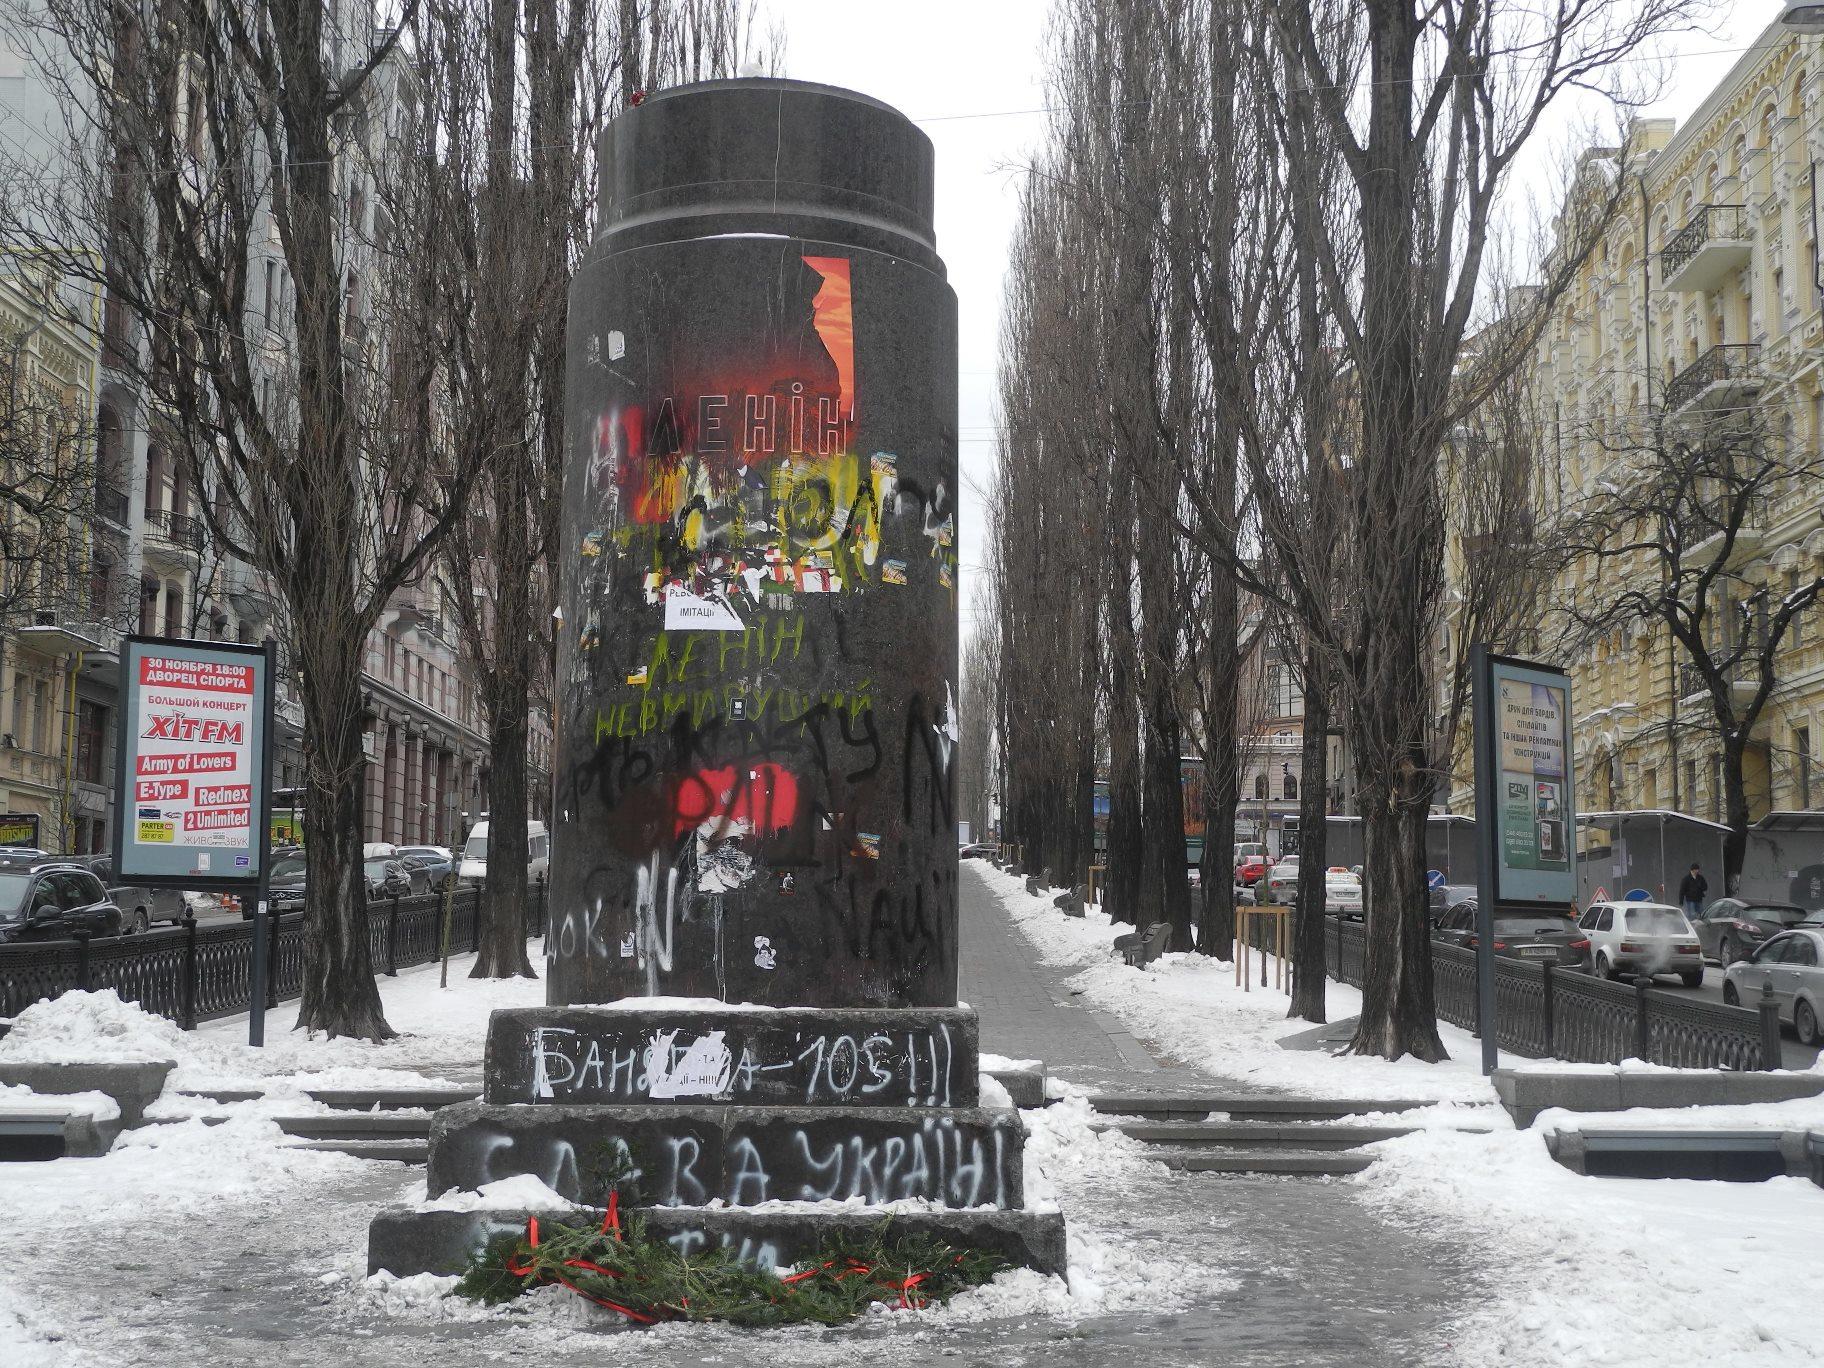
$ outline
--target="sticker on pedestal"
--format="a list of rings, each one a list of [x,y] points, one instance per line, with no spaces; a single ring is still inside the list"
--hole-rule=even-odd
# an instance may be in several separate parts
[[[763,970],[772,970],[776,968],[777,953],[766,936],[756,936],[754,940],[755,950],[754,962],[757,967]]]

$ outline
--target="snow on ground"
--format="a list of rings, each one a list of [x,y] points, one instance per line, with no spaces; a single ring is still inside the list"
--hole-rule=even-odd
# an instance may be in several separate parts
[[[401,1037],[381,1044],[309,1036],[290,1030],[295,1005],[268,1013],[268,1047],[258,1051],[245,1045],[246,1017],[232,1018],[190,1033],[108,992],[67,994],[24,1010],[0,1043],[0,1061],[173,1061],[177,1066],[148,1115],[161,1122],[124,1132],[106,1156],[57,1160],[54,1170],[34,1164],[0,1165],[0,1232],[18,1248],[38,1221],[155,1219],[226,1201],[247,1201],[256,1215],[358,1170],[364,1161],[345,1155],[289,1148],[274,1118],[326,1110],[302,1093],[309,1087],[419,1084],[440,1081],[422,1070],[477,1066],[490,1009],[542,1000],[543,984],[534,980],[470,981],[467,958],[451,961],[450,988],[439,989],[435,965],[381,980],[387,1016]],[[229,1104],[176,1095],[181,1088],[262,1087],[266,1098]],[[88,1097],[40,1099],[47,1104],[87,1106]]]
[[[1479,1074],[1479,1042],[1467,1033],[1441,1022],[1440,1032],[1451,1059],[1442,1065],[1284,1050],[1276,1042],[1308,1028],[1308,1024],[1286,1018],[1287,994],[1255,983],[1247,992],[1235,982],[1235,965],[1193,954],[1169,954],[1143,969],[1129,968],[1111,948],[1115,936],[1131,930],[1092,907],[1083,918],[1067,917],[1051,904],[1052,892],[1027,895],[1023,881],[981,861],[973,863],[1044,963],[1077,969],[1068,984],[1095,1005],[1116,1015],[1134,1032],[1173,1059],[1227,1080],[1262,1089],[1312,1092],[1322,1095],[1469,1103],[1493,1103],[1493,1089]],[[1327,983],[1328,1016],[1334,1021],[1360,1012],[1360,990],[1331,981]]]
[[[1538,1128],[1473,1136],[1433,1128],[1377,1146],[1381,1160],[1357,1181],[1391,1219],[1429,1224],[1478,1245],[1491,1272],[1482,1309],[1456,1328],[1457,1362],[1547,1368],[1570,1364],[1641,1368],[1702,1364],[1709,1368],[1763,1368],[1824,1363],[1824,1320],[1808,1287],[1824,1243],[1824,1192],[1803,1178],[1780,1178],[1757,1184],[1582,1177],[1551,1160]]]
[[[329,1038],[296,1030],[297,1004],[286,1002],[266,1013],[264,1048],[248,1047],[246,1014],[209,1021],[192,1033],[120,999],[112,990],[94,993],[75,992],[26,1008],[0,1043],[0,1060],[25,1062],[171,1060],[177,1065],[168,1085],[173,1089],[199,1088],[408,1086],[440,1082],[439,1074],[452,1070],[474,1071],[479,1064],[489,1013],[495,1008],[544,1004],[543,979],[472,980],[467,977],[473,955],[451,959],[448,988],[440,988],[437,965],[421,966],[379,981],[387,1019],[400,1036],[384,1042]]]
[[[1167,1053],[1224,1078],[1318,1093],[1438,1099],[1433,1107],[1375,1118],[1422,1128],[1373,1147],[1380,1161],[1354,1181],[1391,1222],[1423,1224],[1477,1249],[1488,1295],[1456,1331],[1451,1362],[1549,1368],[1570,1364],[1644,1368],[1703,1363],[1708,1368],[1767,1368],[1824,1362],[1824,1321],[1804,1289],[1824,1247],[1824,1191],[1802,1178],[1783,1178],[1757,1184],[1583,1177],[1554,1162],[1543,1141],[1548,1129],[1603,1126],[1824,1127],[1824,1100],[1592,1114],[1549,1111],[1523,1132],[1484,1104],[1493,1095],[1478,1075],[1478,1042],[1447,1025],[1440,1028],[1453,1061],[1441,1066],[1284,1051],[1273,1042],[1300,1028],[1284,1019],[1284,995],[1236,988],[1231,967],[1193,956],[1169,956],[1143,972],[1123,966],[1109,947],[1119,928],[1093,911],[1082,921],[1061,916],[1046,895],[1027,895],[1020,879],[977,865],[1045,962],[1079,968],[1070,984]],[[1331,981],[1326,986],[1332,1019],[1357,1011],[1359,992]],[[1575,1070],[1581,1066],[1513,1059],[1517,1066]]]

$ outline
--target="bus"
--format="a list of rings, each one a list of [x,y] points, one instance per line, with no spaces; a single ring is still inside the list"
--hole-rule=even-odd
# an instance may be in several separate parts
[[[1206,836],[1204,764],[1198,757],[1180,757],[1180,777],[1182,796],[1182,813],[1187,869],[1201,866]],[[1092,823],[1094,848],[1099,860],[1106,858],[1111,807],[1110,786],[1106,770],[1099,769],[1093,787]]]

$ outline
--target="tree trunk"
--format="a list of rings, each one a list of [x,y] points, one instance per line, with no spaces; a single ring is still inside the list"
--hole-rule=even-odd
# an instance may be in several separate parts
[[[1724,817],[1727,828],[1723,844],[1723,881],[1722,896],[1733,896],[1738,888],[1744,862],[1750,815],[1746,791],[1744,768],[1746,743],[1738,738],[1746,731],[1739,728],[1732,734],[1727,732],[1720,756],[1724,794]]]
[[[1112,501],[1104,590],[1108,628],[1109,668],[1107,706],[1110,763],[1106,893],[1103,902],[1113,920],[1140,926],[1143,810],[1137,698],[1138,648],[1132,620],[1132,481],[1117,477],[1112,483]]]
[[[1235,933],[1233,837],[1240,785],[1238,748],[1236,742],[1236,692],[1232,653],[1227,665],[1213,664],[1210,714],[1203,780],[1205,835],[1200,872],[1201,914],[1197,930],[1197,947],[1201,953],[1226,961],[1232,959]],[[1227,640],[1234,641],[1234,625],[1231,611]],[[1220,717],[1227,717],[1228,725],[1222,727]]]
[[[1327,868],[1327,822],[1329,695],[1322,650],[1307,638],[1303,669],[1305,699],[1301,762],[1299,861],[1301,870],[1319,871]],[[1326,1022],[1325,890],[1323,881],[1307,877],[1299,879],[1292,932],[1293,988],[1288,1016],[1318,1023]]]
[[[1448,1058],[1437,1031],[1431,967],[1425,842],[1428,804],[1409,795],[1370,794],[1364,809],[1366,866],[1374,881],[1366,891],[1367,940],[1362,1013],[1348,1052],[1397,1059],[1409,1054],[1430,1063]]]
[[[386,1021],[372,966],[363,858],[366,767],[359,720],[362,714],[359,664],[366,633],[319,621],[298,624],[301,631],[314,631],[317,637],[311,656],[312,669],[300,676],[307,797],[304,817],[306,870],[305,951],[298,1028],[381,1041],[396,1034]]]

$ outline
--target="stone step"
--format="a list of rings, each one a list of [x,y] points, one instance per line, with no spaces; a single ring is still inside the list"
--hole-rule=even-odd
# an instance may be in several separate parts
[[[478,1098],[482,1089],[475,1086],[448,1085],[436,1087],[374,1089],[307,1089],[307,1096],[334,1109],[368,1112],[375,1110],[433,1110]]]
[[[362,1112],[405,1110],[435,1110],[442,1107],[476,1099],[480,1094],[480,1088],[450,1085],[431,1088],[308,1089],[306,1096],[335,1109]],[[259,1089],[206,1088],[179,1090],[180,1096],[216,1101],[224,1104],[258,1100],[267,1095]]]
[[[342,1114],[279,1118],[276,1123],[285,1134],[307,1139],[344,1140],[389,1140],[409,1138],[428,1142],[431,1120],[430,1115],[403,1115],[388,1113],[353,1112]]]
[[[1129,1115],[1160,1120],[1201,1120],[1214,1114],[1229,1121],[1290,1122],[1337,1119],[1372,1113],[1411,1111],[1434,1104],[1419,1100],[1335,1098],[1309,1098],[1268,1094],[1100,1094],[1089,1097],[1090,1108],[1106,1115]]]
[[[320,1139],[300,1140],[290,1144],[290,1148],[341,1153],[368,1160],[399,1162],[410,1165],[423,1165],[427,1163],[429,1146],[425,1140],[400,1137],[388,1139]]]
[[[1097,1128],[1118,1131],[1144,1143],[1185,1148],[1267,1149],[1305,1151],[1340,1151],[1413,1133],[1416,1127],[1315,1124],[1279,1124],[1255,1122],[1131,1122]]]
[[[1361,1172],[1374,1162],[1373,1156],[1350,1152],[1302,1150],[1222,1149],[1189,1149],[1185,1150],[1164,1150],[1156,1157],[1168,1167],[1187,1172],[1315,1176],[1346,1175]]]

